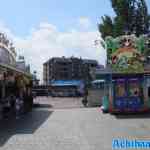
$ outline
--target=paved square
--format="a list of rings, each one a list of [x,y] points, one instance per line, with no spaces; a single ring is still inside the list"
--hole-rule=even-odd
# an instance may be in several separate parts
[[[6,120],[0,123],[0,150],[62,150],[111,150],[112,138],[146,139],[150,139],[150,115],[135,115],[121,116],[123,115],[116,116],[108,114],[102,114],[99,108],[83,108],[53,109],[48,107],[42,108],[35,108],[32,112],[18,120]]]

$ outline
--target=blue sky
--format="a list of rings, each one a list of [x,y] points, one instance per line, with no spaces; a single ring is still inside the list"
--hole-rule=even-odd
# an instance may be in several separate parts
[[[94,44],[94,40],[100,39],[100,35],[97,29],[97,24],[100,20],[102,15],[106,14],[114,17],[114,13],[111,7],[111,4],[109,0],[5,0],[1,0],[0,19],[0,31],[5,32],[14,42],[17,49],[18,55],[24,55],[28,63],[31,63],[31,71],[37,70],[38,76],[42,81],[42,64],[51,57],[56,56],[65,56],[69,57],[72,56],[88,58],[94,59],[98,60],[101,64],[105,64],[106,58],[106,52],[100,45],[96,47]],[[150,0],[146,0],[148,5],[150,11]]]
[[[114,14],[109,0],[10,0],[3,0],[5,1],[1,1],[0,21],[1,21],[7,25],[15,34],[23,36],[23,35],[27,35],[30,30],[34,27],[36,27],[39,23],[44,21],[49,22],[57,26],[61,31],[65,31],[69,28],[70,28],[76,24],[75,19],[80,17],[83,16],[87,17],[91,20],[93,25],[93,29],[96,29],[96,24],[100,21],[100,17],[106,14],[113,16]],[[150,1],[146,0],[149,7],[150,9]]]
[[[29,30],[33,27],[37,26],[40,22],[45,21],[49,22],[55,25],[62,31],[66,30],[71,27],[76,23],[74,19],[84,16],[88,17],[92,21],[94,30],[96,27],[96,25],[102,15],[107,14],[108,14],[112,15],[113,13],[109,0],[10,0],[4,0],[6,1],[1,1],[1,7],[0,20],[4,22],[12,31],[19,35],[24,35],[28,34]]]

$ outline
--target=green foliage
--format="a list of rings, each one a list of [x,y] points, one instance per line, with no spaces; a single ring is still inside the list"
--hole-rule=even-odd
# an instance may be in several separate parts
[[[107,37],[105,41],[106,41],[107,49],[107,53],[109,60],[111,57],[112,53],[114,53],[119,47],[118,41],[115,39],[109,36],[110,37]]]
[[[99,25],[99,30],[101,34],[102,32],[102,36],[104,39],[105,35],[113,36],[113,23],[110,17],[109,16],[105,16],[103,17],[102,18],[102,22],[104,23],[100,24]]]
[[[122,17],[116,17],[114,22],[113,35],[115,37],[119,36],[124,34],[123,27],[124,29],[124,25]],[[106,36],[107,36],[107,35],[106,34]]]
[[[144,50],[146,49],[145,44],[145,40],[143,36],[141,36],[137,39],[136,43],[137,51],[138,49],[140,53],[143,54],[144,54]]]
[[[99,24],[99,30],[102,35],[103,39],[104,38],[107,36],[111,36],[116,37],[124,34],[128,31],[131,35],[133,33],[137,35],[135,36],[138,36],[142,34],[148,33],[148,32],[150,25],[150,16],[148,13],[147,5],[146,4],[145,0],[110,0],[115,13],[116,13],[116,16],[113,18],[106,16],[102,17],[102,23]]]
[[[149,37],[145,39],[145,42],[146,46],[144,52],[145,57],[146,56],[150,56],[150,37]]]

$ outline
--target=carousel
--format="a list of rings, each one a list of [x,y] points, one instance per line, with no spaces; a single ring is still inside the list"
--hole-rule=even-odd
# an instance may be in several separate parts
[[[0,34],[0,118],[2,118],[7,115],[15,115],[15,108],[17,104],[20,108],[20,112],[26,112],[30,110],[31,110],[33,101],[32,96],[32,91],[31,93],[32,87],[32,77],[30,73],[25,69],[27,68],[22,69],[18,68],[18,63],[16,60],[16,53],[15,48],[12,43],[12,42],[9,41],[5,34],[1,33]],[[16,104],[16,100],[17,98],[17,102]]]

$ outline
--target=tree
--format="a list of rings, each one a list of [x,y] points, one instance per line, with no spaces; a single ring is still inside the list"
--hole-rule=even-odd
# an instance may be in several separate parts
[[[102,23],[99,24],[99,30],[102,35],[103,39],[104,38],[107,36],[111,36],[116,37],[120,35],[122,35],[126,33],[133,33],[137,35],[135,36],[138,36],[142,34],[148,33],[150,26],[150,16],[148,13],[148,11],[147,6],[145,0],[110,0],[115,13],[116,13],[116,16],[113,18],[110,17],[105,15],[106,16],[102,17]]]
[[[103,39],[104,38],[106,34],[107,35],[113,36],[113,23],[111,17],[104,15],[106,16],[102,17],[102,22],[104,23],[100,24],[99,25],[99,29],[102,34]]]

